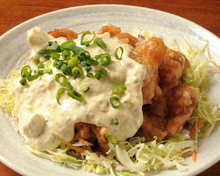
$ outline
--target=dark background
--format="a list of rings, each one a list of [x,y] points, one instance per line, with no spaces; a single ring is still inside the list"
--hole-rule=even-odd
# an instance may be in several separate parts
[[[52,11],[63,8],[82,5],[95,4],[121,4],[134,5],[156,9],[164,11],[175,14],[190,20],[204,27],[215,34],[220,38],[220,0],[101,0],[103,1],[97,0],[39,0],[0,0],[0,35],[17,25],[33,17]],[[204,172],[197,176],[220,176],[220,161],[218,163]],[[0,164],[0,176],[21,176],[1,163]]]

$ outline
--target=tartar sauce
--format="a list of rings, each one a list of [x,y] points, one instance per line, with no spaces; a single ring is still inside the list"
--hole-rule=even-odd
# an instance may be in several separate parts
[[[106,51],[112,56],[112,63],[106,69],[108,74],[99,80],[86,77],[74,79],[70,77],[69,80],[76,90],[80,92],[80,87],[87,84],[90,88],[88,92],[82,93],[85,99],[85,103],[81,103],[64,94],[60,98],[60,106],[57,102],[56,97],[56,93],[60,86],[55,80],[55,74],[61,72],[51,65],[49,67],[54,70],[52,75],[46,74],[31,82],[24,86],[20,85],[18,80],[15,82],[13,91],[18,112],[18,123],[20,132],[24,137],[26,142],[33,148],[41,151],[55,148],[61,143],[53,134],[53,133],[61,137],[67,141],[71,141],[74,136],[74,124],[80,122],[94,124],[98,126],[104,126],[108,128],[108,135],[113,135],[119,140],[125,140],[135,134],[142,124],[143,120],[142,103],[142,84],[146,71],[144,66],[131,59],[128,55],[132,48],[127,44],[121,42],[115,37],[111,38],[108,33],[95,35],[99,37],[108,45]],[[38,27],[34,27],[27,32],[27,40],[30,47],[30,56],[28,64],[34,67],[34,60],[40,57],[37,52],[47,46],[49,41],[56,41],[60,44],[67,40],[62,37],[58,38],[54,38]],[[124,95],[120,97],[121,107],[117,109],[113,108],[109,102],[109,98],[112,94],[112,88],[118,84],[124,84],[127,88]],[[91,56],[93,57],[104,52],[101,48],[94,44],[88,47],[80,46],[80,36],[75,40],[78,46],[83,47],[90,52]],[[123,47],[124,49],[122,60],[115,59],[114,54],[117,47]],[[117,125],[112,122],[116,117],[119,122]]]

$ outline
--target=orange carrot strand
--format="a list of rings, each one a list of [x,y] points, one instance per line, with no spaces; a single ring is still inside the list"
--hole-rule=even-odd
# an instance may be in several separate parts
[[[192,161],[195,162],[196,162],[197,157],[197,153],[194,149],[192,152]]]
[[[82,138],[78,135],[76,133],[75,138],[77,139],[83,144],[86,146],[89,146],[89,144],[86,140]]]
[[[59,140],[68,146],[72,149],[78,152],[82,152],[80,153],[85,152],[85,149],[77,146],[74,146],[70,143],[64,140],[64,139],[53,133],[51,134],[54,136]]]

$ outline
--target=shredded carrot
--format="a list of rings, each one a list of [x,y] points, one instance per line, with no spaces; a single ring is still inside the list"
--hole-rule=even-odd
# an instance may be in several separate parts
[[[64,139],[53,133],[51,134],[54,136],[62,142],[68,146],[72,149],[78,152],[82,152],[80,153],[85,152],[85,149],[77,146],[73,146],[70,142],[65,141]]]
[[[86,146],[89,146],[89,144],[86,140],[82,138],[78,135],[76,133],[75,138],[77,139],[83,144]]]
[[[209,45],[208,43],[207,48],[208,58],[211,63],[215,66],[220,69],[220,65],[217,64],[213,59],[211,55],[210,48],[209,49]]]
[[[195,162],[196,161],[197,153],[194,149],[192,152],[192,161]]]
[[[193,139],[193,135],[194,136],[196,131],[198,128],[200,123],[200,119],[198,118],[197,118],[193,126],[191,131],[190,132],[190,139]]]

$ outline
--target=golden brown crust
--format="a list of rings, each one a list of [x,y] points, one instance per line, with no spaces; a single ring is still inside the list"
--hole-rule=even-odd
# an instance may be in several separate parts
[[[54,29],[53,31],[49,31],[48,34],[49,34],[56,38],[60,37],[64,37],[68,39],[66,40],[73,40],[77,38],[78,38],[78,37],[77,33],[76,33],[69,29],[63,28],[59,29]]]
[[[121,33],[121,31],[120,27],[112,26],[111,26],[105,25],[107,26],[103,26],[98,32],[98,34],[102,34],[106,32],[108,32],[110,35],[110,37],[113,37],[120,33]]]

